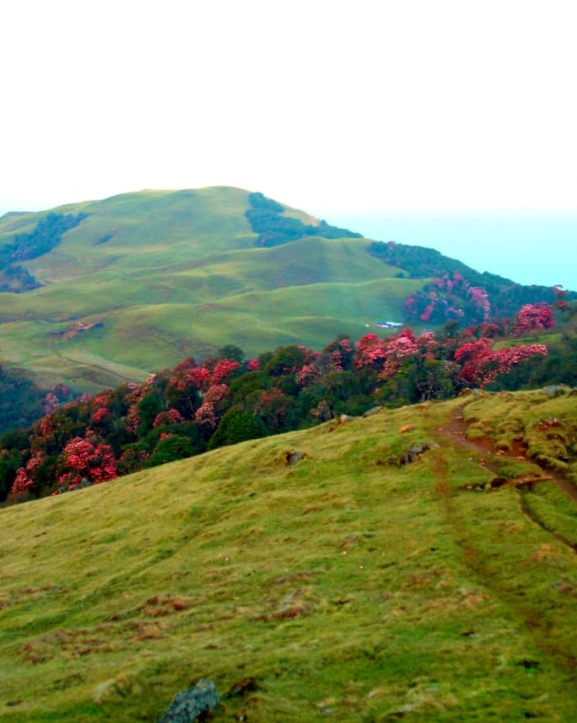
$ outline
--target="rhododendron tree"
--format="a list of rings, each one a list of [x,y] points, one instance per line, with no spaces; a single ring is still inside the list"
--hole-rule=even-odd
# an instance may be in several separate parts
[[[311,363],[310,364],[306,364],[298,371],[296,376],[298,385],[303,388],[311,385],[317,382],[321,377],[321,371],[316,363]]]
[[[386,357],[386,341],[376,334],[372,332],[361,337],[355,345],[354,369],[358,369],[368,368],[379,370],[382,366]]]
[[[519,311],[514,322],[514,332],[516,336],[521,336],[532,331],[546,329],[554,328],[555,324],[553,311],[553,307],[548,304],[541,303],[535,304],[525,304]]]
[[[280,430],[284,428],[287,421],[287,416],[293,400],[276,387],[262,391],[253,409],[253,413],[260,418],[268,430]]]
[[[178,424],[184,422],[183,418],[177,409],[172,408],[166,411],[160,412],[155,418],[153,424],[153,428],[164,426],[172,424]]]
[[[385,353],[385,360],[382,368],[378,376],[379,380],[386,380],[395,374],[401,366],[404,359],[419,354],[419,345],[415,339],[413,332],[409,329],[405,329],[398,335],[388,339],[384,349]]]
[[[32,490],[36,485],[38,481],[38,473],[42,466],[45,460],[45,456],[43,452],[39,450],[32,455],[26,464],[18,470],[16,476],[11,492],[14,497],[18,497]]]
[[[341,372],[352,368],[355,352],[355,348],[349,337],[341,336],[336,339],[325,346],[318,361],[319,365],[323,372],[333,372],[331,371]]]
[[[123,451],[118,461],[118,474],[128,474],[142,468],[146,464],[150,457],[150,453],[139,444],[134,444],[126,447]]]
[[[105,407],[100,407],[91,415],[91,422],[95,425],[101,424],[105,420],[111,417],[111,411]]]
[[[136,403],[131,405],[127,414],[125,418],[125,424],[127,431],[135,435],[136,435],[138,428],[140,424],[140,419],[138,411],[138,406]]]
[[[264,367],[264,371],[271,376],[275,376],[296,375],[301,368],[306,365],[311,363],[320,357],[319,353],[308,349],[301,345],[290,345],[277,348]]]
[[[66,484],[69,488],[79,484],[84,477],[92,483],[99,483],[113,479],[118,476],[117,463],[109,445],[86,438],[76,437],[68,442],[62,453],[62,464],[64,471],[59,480],[62,484]]]
[[[230,377],[235,372],[241,368],[241,364],[237,361],[226,359],[220,359],[215,365],[210,376],[210,384],[212,385],[221,384]]]
[[[483,313],[483,321],[488,322],[491,317],[491,308],[487,294],[484,288],[471,286],[468,290],[467,295],[477,307],[481,309]]]
[[[455,361],[461,365],[460,377],[469,384],[484,387],[495,381],[499,375],[507,373],[513,368],[535,355],[547,355],[548,351],[546,346],[538,344],[506,348],[495,351],[491,351],[492,341],[484,338],[474,342],[468,343],[459,348],[455,354]]]
[[[429,286],[425,286],[423,290],[413,292],[404,303],[404,315],[407,320],[413,320],[433,324],[441,324],[453,319],[465,318],[469,322],[489,321],[492,315],[492,311],[487,290],[480,286],[473,285],[456,271],[450,276],[447,272],[441,276],[433,278]]]
[[[478,374],[479,364],[491,356],[491,351],[492,341],[485,338],[472,342],[466,343],[456,350],[454,357],[455,362],[461,366],[460,378],[473,385],[478,379]]]
[[[218,422],[224,411],[224,401],[228,390],[228,386],[224,384],[218,384],[209,388],[209,389],[204,397],[201,405],[195,413],[195,421],[202,426],[207,433],[210,433],[216,429]]]
[[[559,283],[553,287],[553,292],[555,299],[553,306],[557,309],[562,312],[567,312],[570,308],[569,303],[567,299],[567,292]]]

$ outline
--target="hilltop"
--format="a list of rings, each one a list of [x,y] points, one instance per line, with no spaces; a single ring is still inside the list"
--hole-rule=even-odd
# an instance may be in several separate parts
[[[0,361],[27,370],[42,387],[63,383],[83,392],[128,381],[142,381],[152,371],[173,365],[185,356],[206,357],[225,344],[236,344],[252,356],[282,344],[302,344],[318,349],[341,333],[356,338],[383,321],[409,322],[418,329],[456,319],[464,323],[478,323],[489,315],[512,317],[523,304],[552,300],[552,290],[534,286],[524,287],[507,280],[476,272],[457,262],[416,247],[378,244],[254,192],[225,187],[177,191],[147,191],[124,194],[100,201],[71,204],[40,213],[10,213],[0,218]]]
[[[574,392],[559,388],[521,393],[472,392],[451,401],[427,403],[339,423],[335,419],[313,429],[246,442],[73,493],[0,510],[2,568],[0,654],[2,658],[0,712],[6,723],[30,721],[157,721],[175,693],[203,676],[214,680],[222,697],[245,678],[254,677],[257,690],[226,698],[214,721],[250,720],[254,722],[432,720],[569,720],[574,713],[577,546],[575,491],[564,475],[575,473],[577,423]]]

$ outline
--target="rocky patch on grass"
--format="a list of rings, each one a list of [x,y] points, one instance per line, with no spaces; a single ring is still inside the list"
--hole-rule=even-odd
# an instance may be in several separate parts
[[[438,448],[439,444],[431,440],[428,440],[423,442],[411,445],[404,451],[393,461],[398,467],[405,465],[411,464],[415,462],[426,452],[432,449]]]
[[[290,450],[285,453],[285,462],[287,467],[291,467],[297,464],[301,461],[307,457],[306,452],[302,452],[297,450]]]
[[[216,687],[213,681],[201,678],[195,686],[184,691],[177,693],[173,700],[159,721],[159,723],[194,723],[195,721],[205,720],[208,712],[214,710],[221,704]]]

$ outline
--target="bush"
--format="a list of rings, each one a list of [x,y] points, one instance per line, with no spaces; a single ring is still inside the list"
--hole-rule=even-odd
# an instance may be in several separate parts
[[[268,431],[262,420],[249,412],[239,409],[231,409],[223,416],[217,429],[211,438],[207,449],[214,449],[223,446],[235,444],[244,441],[263,437],[267,435]]]

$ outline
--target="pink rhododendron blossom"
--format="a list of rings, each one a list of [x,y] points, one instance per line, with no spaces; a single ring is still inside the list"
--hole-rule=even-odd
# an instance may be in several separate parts
[[[75,437],[67,443],[62,454],[63,464],[69,475],[69,484],[78,484],[84,477],[94,484],[114,479],[118,474],[116,461],[109,445],[93,442],[86,438]]]
[[[211,385],[222,384],[235,370],[240,369],[241,365],[239,362],[228,359],[222,359],[217,362],[213,368],[210,380]]]
[[[517,337],[535,330],[554,328],[555,324],[553,309],[550,305],[543,303],[525,304],[518,313],[514,323],[514,332]]]
[[[297,383],[303,387],[309,386],[319,380],[321,376],[320,370],[313,362],[305,365],[297,372]]]
[[[176,424],[184,422],[182,415],[175,409],[171,408],[171,409],[159,413],[155,418],[153,424],[153,428],[164,425]]]
[[[91,420],[95,425],[101,422],[107,417],[111,417],[109,409],[103,407],[99,407],[91,416]]]
[[[363,336],[355,345],[355,351],[354,368],[357,369],[368,367],[376,368],[381,366],[386,356],[385,348],[386,344],[385,340],[379,337],[374,333],[370,333]]]
[[[228,388],[226,384],[219,384],[209,388],[203,399],[202,405],[195,411],[195,421],[200,424],[212,429],[216,428],[221,412],[221,404],[227,392]]]
[[[18,470],[11,491],[12,495],[17,497],[29,491],[35,485],[35,476],[36,472],[45,459],[44,455],[42,451],[36,451],[28,461],[26,465]]]

